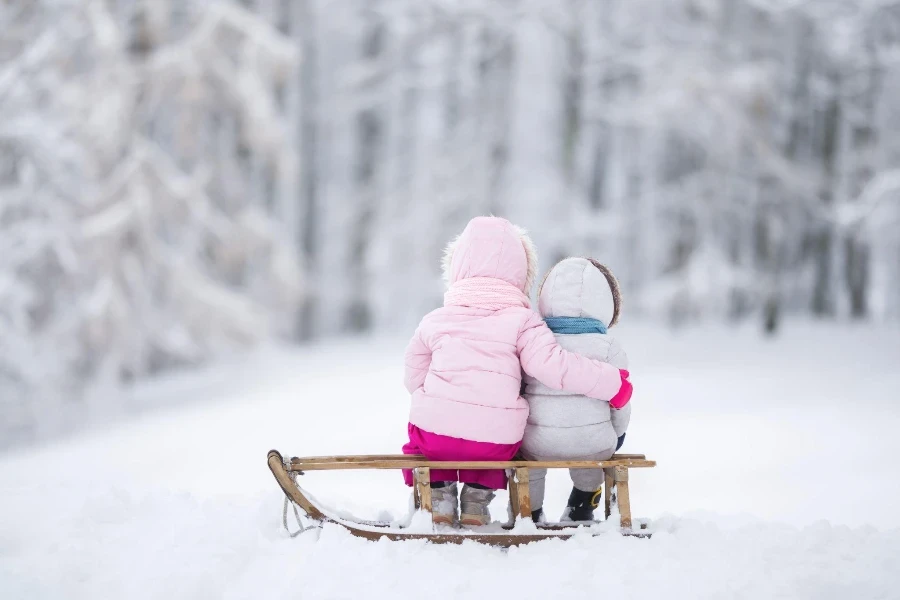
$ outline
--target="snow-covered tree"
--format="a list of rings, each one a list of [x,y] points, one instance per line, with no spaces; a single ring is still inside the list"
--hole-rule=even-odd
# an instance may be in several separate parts
[[[897,319],[900,310],[900,0],[459,0],[15,0],[0,4],[0,395],[8,429],[26,430],[52,405],[61,422],[84,411],[91,388],[133,378],[273,337],[304,339],[369,328],[404,332],[442,299],[438,265],[443,246],[474,214],[501,214],[530,229],[546,266],[568,254],[592,255],[609,264],[621,279],[628,299],[627,317],[655,316],[678,324],[701,320],[754,320],[770,333],[789,314],[822,318]]]
[[[295,169],[294,150],[280,128],[284,118],[276,100],[277,87],[297,59],[294,47],[257,17],[229,4],[197,5],[178,28],[167,28],[169,12],[159,12],[162,3],[133,3],[129,31],[104,2],[48,3],[6,7],[4,29],[36,33],[3,47],[7,58],[0,76],[0,107],[5,117],[0,133],[2,251],[0,255],[0,394],[4,402],[5,427],[13,436],[34,429],[57,429],[103,397],[92,388],[117,384],[176,364],[193,363],[256,341],[292,335],[301,298],[299,260],[289,238],[271,217],[271,193],[264,183]]]

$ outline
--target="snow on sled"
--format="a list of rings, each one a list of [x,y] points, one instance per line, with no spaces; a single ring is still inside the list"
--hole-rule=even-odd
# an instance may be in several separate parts
[[[299,523],[298,507],[318,527],[330,523],[343,527],[355,536],[371,540],[381,539],[402,540],[424,539],[436,543],[461,543],[466,540],[501,547],[510,547],[550,539],[566,539],[586,530],[594,532],[593,523],[573,523],[533,524],[531,520],[529,490],[529,468],[566,469],[603,469],[605,474],[604,499],[605,516],[608,521],[617,506],[620,519],[620,534],[640,537],[650,537],[650,532],[643,531],[647,523],[641,523],[634,529],[630,506],[629,469],[654,467],[656,463],[639,454],[618,454],[606,461],[571,461],[437,462],[418,455],[360,455],[295,458],[285,459],[276,449],[268,452],[268,465],[285,495],[284,524],[287,529],[287,503],[292,503]],[[337,516],[314,502],[297,483],[297,476],[312,471],[335,470],[371,470],[412,469],[415,481],[414,492],[415,507],[426,515],[430,527],[400,527],[385,521],[363,521]],[[431,500],[430,469],[506,469],[509,474],[510,514],[517,517],[518,525],[508,523],[498,527],[496,523],[484,527],[455,529],[431,524]]]

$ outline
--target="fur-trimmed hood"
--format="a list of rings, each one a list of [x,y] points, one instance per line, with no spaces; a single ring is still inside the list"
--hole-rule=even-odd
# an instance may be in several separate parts
[[[608,268],[596,261],[588,258],[570,257],[561,261],[550,270],[544,280],[539,291],[539,311],[543,317],[586,317],[598,319],[611,328],[618,320],[621,303],[621,296],[619,284]]]
[[[470,221],[463,232],[448,244],[444,254],[443,263],[444,278],[449,286],[459,280],[474,277],[487,277],[500,279],[517,287],[529,296],[536,277],[538,261],[537,253],[532,241],[525,230],[512,224],[505,219],[497,217],[476,217]]]

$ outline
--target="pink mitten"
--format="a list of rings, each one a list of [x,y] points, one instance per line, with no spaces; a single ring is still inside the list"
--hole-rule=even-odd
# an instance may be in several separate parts
[[[610,406],[616,409],[621,409],[630,401],[633,391],[633,385],[627,380],[630,375],[629,371],[620,368],[620,374],[622,378],[622,383],[618,392],[609,402]]]

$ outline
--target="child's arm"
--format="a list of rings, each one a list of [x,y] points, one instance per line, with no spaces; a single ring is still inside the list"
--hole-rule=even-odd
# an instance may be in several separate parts
[[[630,403],[618,410],[610,410],[611,423],[617,437],[621,437],[626,431],[630,422],[631,412],[631,405]]]
[[[421,334],[421,330],[417,329],[407,347],[405,353],[405,369],[404,384],[409,393],[413,393],[417,389],[423,386],[431,362],[432,354],[431,350],[422,339]]]
[[[602,400],[609,401],[616,397],[623,385],[623,377],[619,370],[611,365],[592,360],[565,350],[558,344],[553,334],[538,314],[532,313],[519,333],[517,347],[523,371],[551,388]]]
[[[630,403],[620,409],[611,411],[611,423],[617,437],[621,437],[626,431],[630,422],[631,412],[631,407]],[[606,362],[620,369],[628,369],[628,359],[626,354],[622,347],[617,340],[611,339]]]
[[[620,343],[616,339],[611,339],[606,362],[620,369],[628,369],[628,358]]]

